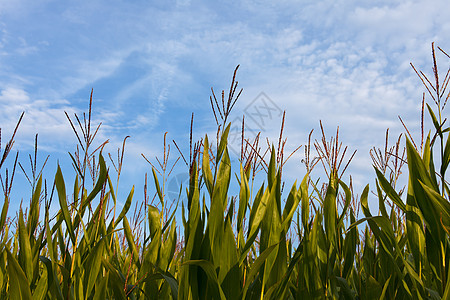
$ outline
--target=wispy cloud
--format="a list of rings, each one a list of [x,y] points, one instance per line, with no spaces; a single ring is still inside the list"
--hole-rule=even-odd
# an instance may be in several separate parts
[[[67,142],[67,137],[70,133],[70,129],[64,115],[64,111],[71,113],[75,112],[67,100],[58,100],[50,101],[46,100],[34,99],[23,89],[15,87],[0,88],[0,113],[2,133],[6,136],[10,136],[22,112],[26,112],[19,131],[17,135],[16,150],[24,150],[28,151],[33,148],[34,136],[37,132],[44,140],[53,141],[49,143],[46,142],[42,144],[42,149],[48,151],[64,152],[68,149],[57,148]]]

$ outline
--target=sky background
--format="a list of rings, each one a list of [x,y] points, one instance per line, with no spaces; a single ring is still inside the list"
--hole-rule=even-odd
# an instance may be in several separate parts
[[[35,133],[39,134],[40,164],[48,153],[50,157],[46,167],[50,179],[54,175],[58,161],[70,172],[70,163],[67,152],[75,149],[76,139],[64,114],[80,113],[88,109],[90,90],[94,88],[93,123],[103,122],[96,142],[111,141],[105,151],[114,153],[128,134],[121,188],[125,194],[135,183],[137,200],[142,200],[144,172],[151,172],[150,166],[140,157],[141,152],[155,163],[154,156],[162,156],[164,132],[168,132],[166,141],[176,140],[184,152],[188,154],[190,117],[194,113],[194,139],[202,138],[206,132],[213,137],[216,126],[209,102],[212,86],[219,95],[222,89],[228,90],[235,67],[240,64],[237,79],[244,90],[230,117],[234,121],[246,116],[248,133],[260,131],[276,144],[281,122],[280,112],[286,111],[285,135],[288,139],[286,153],[307,142],[308,133],[314,128],[313,138],[320,138],[319,119],[323,122],[328,137],[340,126],[340,140],[349,147],[349,152],[358,151],[348,173],[352,175],[358,194],[366,183],[374,184],[374,173],[368,151],[374,146],[383,148],[386,128],[390,128],[392,140],[403,131],[398,115],[402,117],[415,137],[419,138],[421,100],[424,89],[409,64],[413,62],[417,68],[431,74],[431,42],[450,52],[450,21],[448,14],[450,6],[447,0],[419,1],[213,1],[56,1],[0,0],[0,126],[2,130],[2,147],[10,135],[22,111],[26,113],[17,135],[14,150],[20,151],[19,160],[26,162],[28,154],[33,152]],[[306,172],[301,162],[304,147],[286,165],[284,176],[288,182],[302,178]],[[28,204],[27,184],[20,170],[16,176],[16,193],[11,209],[23,198]],[[442,69],[446,70],[449,60],[441,55]],[[259,108],[265,120],[251,113]],[[172,159],[177,158],[177,152],[172,145]],[[263,110],[266,103],[274,110]]]

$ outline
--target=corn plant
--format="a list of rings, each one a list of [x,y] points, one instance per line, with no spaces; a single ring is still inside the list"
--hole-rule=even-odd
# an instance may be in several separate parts
[[[285,194],[282,173],[284,158],[283,119],[277,149],[269,143],[266,152],[260,150],[259,135],[252,141],[245,139],[243,131],[240,161],[235,171],[228,151],[229,115],[242,90],[237,93],[236,68],[227,99],[223,91],[220,104],[213,90],[210,100],[217,126],[216,144],[207,135],[193,144],[191,119],[190,155],[187,161],[174,141],[189,172],[189,183],[185,190],[180,188],[180,200],[184,194],[187,202],[172,202],[166,195],[167,180],[179,158],[169,167],[170,145],[166,144],[165,133],[163,160],[157,159],[159,168],[143,155],[151,165],[155,200],[149,202],[146,179],[143,202],[134,201],[135,186],[131,187],[126,199],[117,199],[126,138],[115,160],[109,155],[111,166],[104,158],[106,142],[96,144],[95,138],[101,126],[91,127],[92,91],[87,114],[67,116],[78,143],[74,152],[69,153],[74,169],[74,182],[69,186],[60,165],[56,169],[51,192],[47,191],[47,181],[37,167],[37,136],[34,157],[30,155],[31,171],[27,172],[16,155],[10,172],[4,165],[12,148],[22,115],[11,138],[1,153],[0,174],[4,200],[0,217],[0,299],[446,299],[450,297],[449,238],[450,222],[449,185],[446,179],[450,158],[450,131],[444,111],[449,95],[450,69],[441,80],[435,50],[432,44],[434,82],[413,66],[432,99],[431,105],[422,99],[422,136],[419,144],[407,128],[393,147],[388,147],[388,131],[384,150],[374,148],[371,152],[376,180],[374,187],[365,186],[359,196],[353,189],[352,180],[346,181],[344,174],[355,153],[349,156],[337,133],[328,139],[320,122],[321,138],[311,142],[312,131],[305,147],[306,172]],[[28,179],[31,189],[28,208],[21,205],[14,218],[8,214],[12,184],[17,163]],[[398,187],[402,165],[408,165],[406,188]],[[314,168],[322,164],[326,180],[315,179]],[[432,130],[425,134],[424,117],[426,111],[431,120]],[[255,174],[260,171],[267,173],[262,183],[255,180]],[[368,203],[373,200],[378,202],[378,213],[371,211]],[[55,216],[49,215],[52,204],[60,207]],[[230,186],[234,179],[238,185],[237,192]],[[120,211],[116,210],[119,202],[124,203]],[[180,213],[182,218],[179,226],[176,221]],[[316,158],[311,160],[311,151],[315,151]],[[450,57],[442,49],[438,48],[445,57]],[[130,208],[135,203],[134,213]]]

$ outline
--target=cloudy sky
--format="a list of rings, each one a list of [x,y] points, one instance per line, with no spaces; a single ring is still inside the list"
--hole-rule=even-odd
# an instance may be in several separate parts
[[[385,130],[389,127],[393,137],[403,131],[397,116],[401,115],[412,131],[418,133],[423,87],[408,63],[431,74],[431,41],[449,51],[450,21],[448,17],[449,3],[445,0],[421,1],[359,1],[354,0],[292,1],[113,1],[1,0],[0,5],[0,125],[5,142],[23,110],[25,115],[15,146],[24,161],[33,150],[34,136],[39,132],[39,147],[43,156],[51,154],[47,168],[53,174],[57,160],[69,166],[67,151],[73,151],[76,140],[63,112],[80,113],[87,110],[91,88],[94,89],[94,122],[104,122],[97,142],[110,139],[108,151],[114,152],[127,134],[132,137],[127,142],[123,185],[125,190],[136,184],[138,198],[142,198],[143,173],[150,171],[149,165],[140,157],[141,152],[150,158],[161,157],[164,132],[168,131],[168,141],[175,139],[184,151],[188,149],[190,117],[194,112],[194,139],[213,132],[216,124],[208,102],[212,86],[219,95],[222,89],[228,90],[234,69],[239,64],[237,79],[244,91],[230,118],[235,121],[245,115],[250,132],[259,131],[276,143],[281,121],[280,112],[286,111],[287,152],[306,143],[310,130],[315,129],[314,138],[320,138],[319,120],[323,121],[327,134],[331,135],[340,126],[340,139],[352,150],[359,150],[350,170],[360,188],[367,183],[373,184],[373,172],[368,151],[372,146],[384,146]],[[288,178],[303,178],[303,149],[292,159],[285,173]],[[449,61],[440,55],[444,70]],[[17,176],[19,186],[24,176],[19,172]],[[260,116],[253,114],[259,108]]]

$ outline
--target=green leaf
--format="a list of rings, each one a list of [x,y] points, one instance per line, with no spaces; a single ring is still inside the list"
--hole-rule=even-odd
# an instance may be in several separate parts
[[[27,225],[29,235],[33,235],[37,226],[39,219],[39,203],[41,191],[42,183],[42,176],[41,174],[39,178],[33,193],[33,194],[30,206],[28,222]]]
[[[324,212],[325,230],[327,237],[327,242],[334,245],[335,243],[337,216],[336,198],[337,198],[336,182],[334,178],[330,177],[323,206]]]
[[[81,200],[82,205],[80,205],[80,207],[77,212],[77,214],[73,223],[73,227],[76,228],[78,227],[82,217],[83,217],[86,208],[90,205],[91,201],[95,198],[102,189],[108,177],[108,171],[102,154],[100,151],[98,164],[100,168],[100,169],[96,184],[95,185],[91,192]]]
[[[263,195],[262,193],[263,185],[254,200],[252,208],[250,212],[249,230],[246,243],[244,247],[241,252],[239,262],[242,263],[247,256],[248,252],[253,244],[256,238],[261,225],[262,220],[265,216],[268,202],[271,194],[268,187],[267,187]]]
[[[151,239],[160,238],[161,230],[161,225],[160,220],[161,214],[159,210],[155,207],[149,204],[148,209],[148,216],[150,235]]]
[[[282,296],[285,292],[289,282],[291,279],[291,275],[294,271],[295,268],[298,267],[298,263],[303,256],[303,248],[304,250],[303,244],[305,240],[302,241],[302,242],[296,250],[290,261],[285,275],[280,283],[276,286],[276,290],[273,293],[273,299],[281,299],[286,298]],[[307,276],[305,273],[302,275]]]
[[[33,299],[38,300],[44,300],[47,294],[48,283],[48,279],[47,277],[48,271],[45,269],[44,268],[42,272],[41,272],[39,280],[33,293]]]
[[[229,270],[221,284],[222,289],[227,299],[239,299],[239,296],[241,289],[242,284],[241,277],[242,279],[241,270],[237,261]]]
[[[7,266],[9,278],[9,283],[10,287],[9,292],[10,299],[21,299],[32,300],[32,296],[29,285],[28,286],[28,281],[23,271],[20,267],[18,263],[11,253],[5,248],[7,255],[7,260],[8,264]]]
[[[176,223],[173,219],[167,239],[161,244],[159,263],[161,269],[165,271],[168,271],[170,264],[174,258],[175,251],[177,240]]]
[[[97,281],[97,277],[98,277],[101,265],[101,259],[104,254],[104,239],[102,238],[93,248],[89,254],[84,264],[85,272],[84,281],[83,286],[86,287],[85,295],[90,295],[92,290],[94,286]]]
[[[213,299],[219,299],[226,300],[226,298],[219,283],[217,275],[214,266],[210,261],[202,260],[190,260],[185,262],[181,265],[196,265],[201,267],[207,275],[209,280],[208,281],[211,288],[212,296]]]
[[[153,264],[157,264],[157,260],[161,249],[161,229],[160,214],[159,210],[155,207],[148,205],[148,216],[150,235],[151,239],[152,239],[145,256],[145,260]]]
[[[76,175],[75,178],[74,186],[73,197],[73,203],[74,207],[78,207],[79,195],[79,187],[80,189],[78,175]],[[110,190],[112,190],[111,188]]]
[[[447,281],[446,286],[445,284],[445,289],[443,294],[442,299],[449,299],[450,295],[450,279],[449,281],[450,275],[450,268],[448,268]]]
[[[215,183],[213,195],[211,199],[210,210],[206,231],[208,235],[210,248],[212,259],[216,266],[226,267],[219,272],[219,280],[222,280],[231,265],[228,255],[233,255],[233,250],[230,249],[231,252],[227,252],[224,248],[233,247],[229,242],[229,238],[226,234],[226,228],[224,220],[224,215],[227,209],[228,191],[230,180],[231,170],[230,161],[227,148],[225,148],[218,170],[216,183]],[[229,266],[228,267],[221,265],[222,263]],[[231,242],[234,243],[234,235]]]
[[[170,225],[172,221],[174,218],[175,214],[176,214],[179,203],[179,201],[177,201],[176,205],[172,212],[171,216],[167,219],[162,229],[162,232],[166,232],[166,230]]]
[[[152,172],[155,184],[155,187],[157,191],[158,197],[160,201],[160,202],[164,207],[164,200],[161,188],[160,187],[157,175],[156,174],[155,170],[152,166]]]
[[[376,184],[378,200],[379,200],[378,203],[379,210],[382,216],[388,218],[389,218],[389,216],[387,212],[385,204],[386,196],[384,196],[379,184],[377,180],[376,179]]]
[[[248,180],[243,168],[242,163],[240,166],[240,179],[241,177],[240,183],[239,204],[238,212],[237,225],[237,230],[238,234],[241,231],[243,223],[244,216],[245,216],[248,203],[250,195],[250,192]]]
[[[47,291],[51,293],[53,297],[57,299],[62,300],[63,298],[60,285],[56,280],[54,280],[56,276],[55,277],[54,268],[52,262],[47,258],[43,256],[39,256],[40,261],[44,263],[46,267],[47,273],[47,278],[46,282],[48,283]]]
[[[281,173],[278,171],[271,188],[270,196],[268,202],[265,216],[261,222],[260,251],[264,251],[268,247],[274,244],[278,244],[279,246],[266,260],[264,267],[263,278],[263,285],[268,286],[268,287],[280,280],[282,275],[284,275],[287,264],[286,257],[287,252],[286,247],[286,241],[285,234],[283,231],[281,220],[281,206],[280,202],[281,190]]]
[[[376,168],[374,167],[380,185],[389,198],[404,212],[406,211],[406,206],[403,202],[400,197],[391,185],[386,179],[384,175]]]
[[[443,157],[440,172],[441,176],[444,176],[447,169],[450,163],[450,135],[447,135],[447,139],[443,154]]]
[[[233,222],[231,216],[228,216],[225,221],[224,227],[222,235],[222,243],[218,245],[219,261],[218,265],[215,260],[215,266],[219,268],[218,279],[222,286],[228,287],[232,286],[239,285],[239,280],[240,276],[239,272],[239,268],[232,268],[238,265],[238,253],[236,245],[236,242],[231,223]],[[229,295],[228,290],[226,295]],[[217,249],[211,249],[214,251]],[[230,204],[230,209],[232,206]],[[234,276],[230,275],[234,274]]]
[[[106,259],[102,257],[101,261],[104,267],[108,270],[109,274],[109,285],[111,288],[113,292],[115,299],[127,299],[127,297],[125,294],[124,290],[125,280],[122,279],[118,272]]]
[[[389,283],[392,277],[392,274],[386,281],[383,287],[382,294],[381,292],[380,299],[387,299],[385,298],[386,296],[386,292],[389,285]]]
[[[426,168],[424,163],[410,141],[407,138],[406,148],[407,150],[408,166],[411,184],[416,202],[424,218],[426,225],[429,226],[436,240],[441,240],[441,233],[439,221],[436,217],[438,214],[434,207],[433,202],[428,199],[428,197],[419,181],[425,185],[434,189],[438,189],[437,188],[432,181]]]
[[[303,179],[300,185],[301,197],[302,204],[301,205],[302,215],[302,219],[303,227],[306,233],[308,231],[309,213],[309,203],[308,184],[309,176],[310,175],[306,174]]]
[[[168,284],[170,288],[172,295],[173,299],[177,300],[178,296],[178,285],[177,281],[173,276],[173,275],[168,272],[158,272],[153,274],[152,274],[147,277],[147,281],[150,281],[164,279]]]
[[[74,233],[74,229],[72,223],[68,208],[67,203],[66,191],[64,179],[59,165],[58,164],[57,172],[55,176],[55,185],[57,190],[62,216],[66,224],[68,233],[71,239],[73,245],[77,244],[76,243],[76,238]]]
[[[447,199],[443,197],[433,189],[424,184],[420,181],[419,181],[426,194],[431,201],[434,207],[436,212],[440,212],[435,217],[439,216],[442,220],[443,224],[446,226],[450,226],[450,204]]]
[[[256,259],[251,266],[251,268],[246,278],[246,281],[244,287],[242,291],[242,297],[239,298],[241,299],[245,299],[249,286],[252,284],[256,276],[260,271],[261,268],[265,262],[267,258],[278,245],[279,244],[276,244],[269,247],[262,252]]]
[[[264,216],[270,191],[268,187],[264,190],[264,183],[258,191],[253,201],[252,207],[250,210],[249,222],[247,236],[248,237],[252,236],[256,232],[259,227],[261,221]]]
[[[128,211],[131,205],[134,193],[134,184],[130,192],[122,209],[122,210],[116,220],[115,223],[116,224],[120,223],[120,222],[126,214]]]
[[[348,231],[345,237],[344,242],[344,264],[342,276],[345,278],[348,278],[348,276],[354,264],[355,260],[356,248],[358,236],[357,228],[355,227],[354,227]],[[350,209],[350,222],[353,223],[355,222],[355,218],[354,214],[353,209]]]
[[[93,189],[89,195],[87,197],[84,203],[83,204],[82,211],[83,211],[102,189],[103,186],[106,181],[108,176],[108,172],[106,166],[102,153],[100,151],[99,158],[99,163],[100,169],[97,181]]]
[[[355,299],[355,293],[350,287],[346,279],[341,277],[337,277],[337,283],[339,287],[344,299]]]
[[[123,221],[124,230],[125,236],[127,240],[129,247],[129,249],[132,255],[133,262],[137,264],[140,269],[139,255],[137,249],[131,230],[128,220],[126,216],[124,216]]]
[[[213,178],[210,166],[209,149],[209,144],[207,135],[205,135],[202,166],[202,172],[203,176],[209,195],[212,196],[214,187]]]
[[[282,224],[281,227],[284,232],[288,232],[292,218],[300,202],[300,197],[297,191],[296,185],[296,181],[292,187],[287,199],[286,202],[283,212],[282,220]]]
[[[0,231],[3,231],[6,221],[9,204],[9,198],[5,196],[4,203],[2,209],[0,220]]]
[[[102,300],[107,299],[106,294],[107,296],[107,288],[109,277],[109,272],[106,272],[106,274],[100,281],[100,282],[96,288],[93,300]]]
[[[222,207],[221,210],[225,211],[227,204],[227,196],[230,183],[231,175],[231,164],[229,154],[227,148],[225,148],[223,156],[218,169],[218,173],[214,188],[213,198],[212,201],[220,201],[218,204]],[[213,205],[211,202],[211,207]]]
[[[423,227],[424,221],[421,212],[416,203],[413,190],[411,186],[411,181],[409,181],[408,192],[407,190],[406,221],[406,233],[410,248],[415,262],[416,270],[421,270],[424,262],[425,248],[425,237]]]
[[[231,124],[232,123],[229,123],[223,132],[220,141],[219,146],[217,150],[216,164],[217,166],[219,162],[222,157],[222,153],[223,154],[227,144],[228,136]]]
[[[271,157],[270,159],[267,173],[268,183],[270,189],[275,182],[276,172],[276,155],[275,157],[276,152],[274,146],[272,145],[271,153]]]
[[[426,103],[427,108],[430,115],[432,119],[432,121],[437,133],[442,134],[441,131],[441,127],[438,122],[436,117],[433,111],[429,105],[430,104]]]
[[[370,274],[366,280],[366,282],[365,287],[363,291],[363,295],[362,299],[370,299],[379,300],[382,293],[382,287],[379,282],[377,282]]]
[[[68,153],[72,160],[73,166],[75,166],[76,170],[78,174],[82,179],[83,181],[84,177],[83,174],[81,170],[78,165],[77,161],[74,157],[69,151]]]
[[[30,243],[30,238],[24,222],[22,209],[20,207],[19,214],[18,224],[19,244],[19,262],[24,271],[29,283],[31,283],[33,279],[33,260]]]
[[[343,224],[344,218],[350,205],[352,197],[350,189],[348,187],[343,181],[339,180],[339,185],[343,188],[345,195],[345,202],[344,207],[340,216],[337,222],[338,226],[343,226]]]

